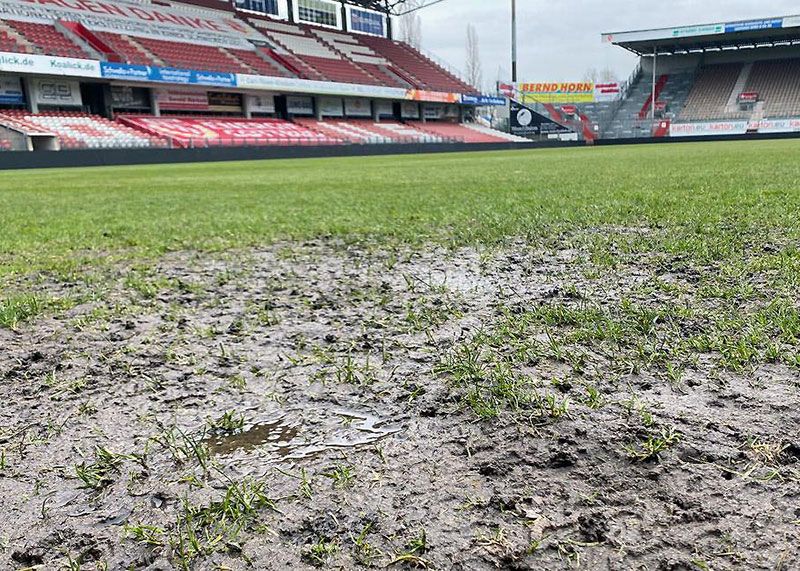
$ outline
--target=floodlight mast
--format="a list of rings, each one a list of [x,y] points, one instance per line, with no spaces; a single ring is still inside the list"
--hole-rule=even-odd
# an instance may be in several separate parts
[[[516,0],[511,0],[511,13],[512,33],[511,37],[512,45],[512,83],[516,85],[517,79],[517,33],[516,10]]]

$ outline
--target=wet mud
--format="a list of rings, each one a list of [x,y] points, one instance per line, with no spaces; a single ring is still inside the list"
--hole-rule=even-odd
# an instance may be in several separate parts
[[[759,311],[757,305],[701,295],[715,269],[660,255],[621,255],[613,267],[600,264],[576,242],[562,248],[518,242],[494,250],[396,249],[322,242],[280,244],[269,248],[220,254],[170,253],[155,263],[114,267],[85,283],[43,275],[15,284],[51,297],[80,296],[79,305],[0,332],[0,569],[291,569],[330,568],[731,570],[800,568],[800,371],[785,358],[741,357],[718,348],[724,321],[707,317],[733,308],[743,315]],[[788,340],[774,350],[792,351]]]

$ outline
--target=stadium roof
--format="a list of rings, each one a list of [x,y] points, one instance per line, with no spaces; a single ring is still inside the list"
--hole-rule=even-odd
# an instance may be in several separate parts
[[[656,29],[611,33],[603,33],[604,43],[612,43],[639,55],[651,55],[655,50],[660,55],[670,55],[724,50],[745,49],[800,44],[800,16],[785,16],[772,18],[704,24],[671,28]]]

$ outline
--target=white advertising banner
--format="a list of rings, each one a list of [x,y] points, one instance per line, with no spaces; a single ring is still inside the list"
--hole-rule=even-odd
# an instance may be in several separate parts
[[[218,46],[250,48],[246,38],[263,39],[258,33],[242,21],[211,11],[187,11],[151,4],[85,0],[0,0],[0,18],[41,23],[51,23],[56,20],[76,21],[93,30]]]
[[[244,74],[237,74],[237,86],[243,88],[262,89],[272,91],[290,90],[296,92],[324,95],[382,97],[396,99],[405,99],[408,91],[401,88],[396,88],[366,85],[330,82],[281,77],[274,77]]]
[[[766,119],[758,121],[750,122],[748,126],[748,130],[755,131],[759,133],[779,133],[800,132],[800,118],[793,118],[791,119],[782,119],[770,120]]]
[[[274,95],[270,94],[259,94],[255,95],[247,95],[249,110],[252,113],[256,113],[271,114],[276,112],[275,105]]]
[[[59,78],[55,79],[46,79],[34,78],[30,83],[32,94],[32,98],[39,106],[80,107],[83,105],[80,89],[80,83],[76,80],[63,79]]]
[[[100,62],[92,60],[58,57],[0,52],[0,71],[4,72],[85,77],[97,78],[101,77]]]
[[[727,135],[746,134],[748,130],[748,121],[718,121],[716,122],[690,123],[680,124],[673,123],[670,127],[670,137],[676,137],[719,135]]]
[[[356,99],[345,99],[345,112],[347,116],[354,117],[372,117],[372,111],[369,99],[358,98]],[[388,102],[389,109],[389,114],[391,114],[392,104]]]
[[[321,97],[317,99],[320,112],[323,116],[338,117],[342,117],[344,114],[342,98],[326,97]]]

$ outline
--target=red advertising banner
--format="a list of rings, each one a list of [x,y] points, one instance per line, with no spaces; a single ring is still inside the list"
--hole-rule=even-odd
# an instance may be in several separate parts
[[[739,103],[754,103],[758,102],[759,96],[759,92],[744,92],[739,94],[738,99]]]

